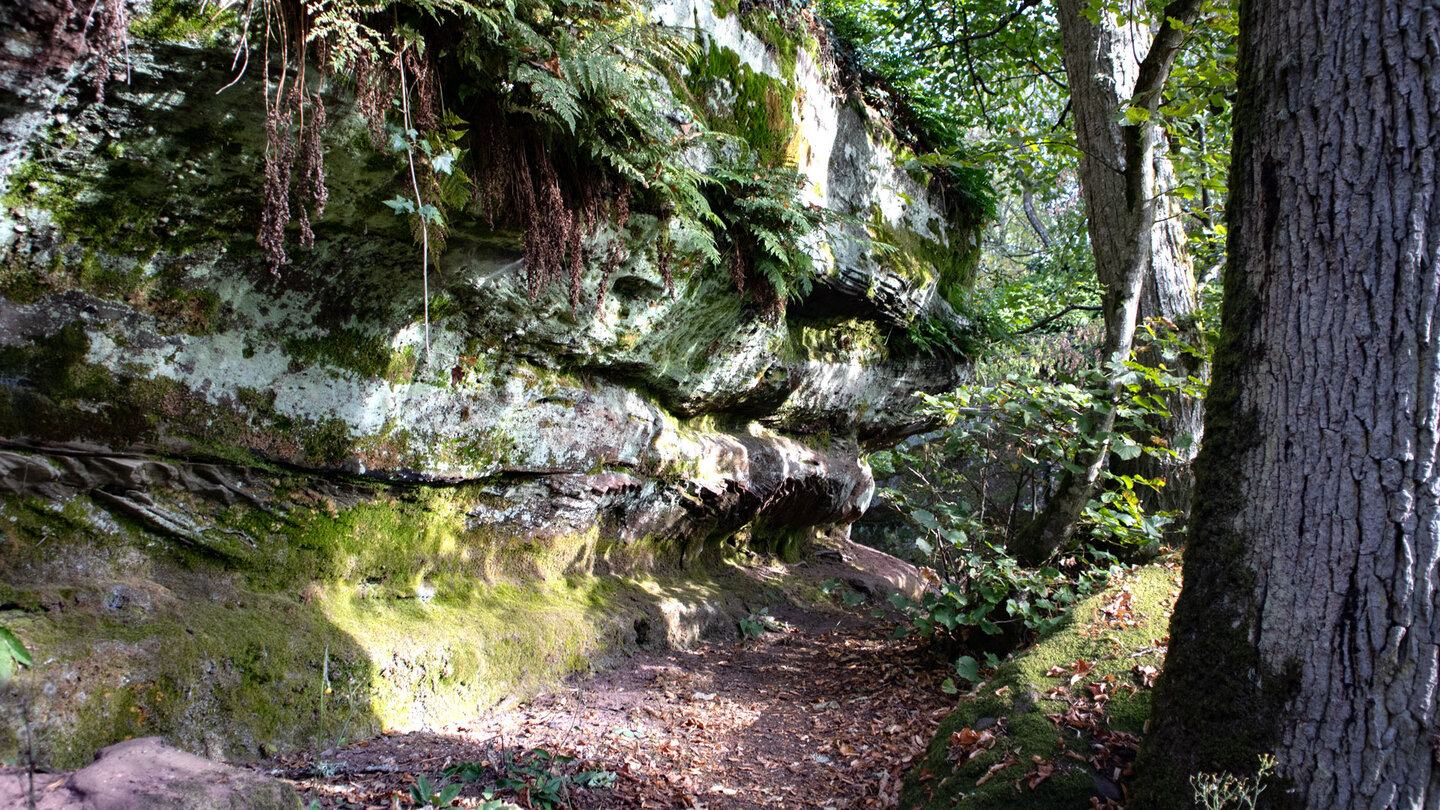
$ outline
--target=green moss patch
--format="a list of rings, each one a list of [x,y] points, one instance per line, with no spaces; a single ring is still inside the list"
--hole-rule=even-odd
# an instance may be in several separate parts
[[[306,486],[307,478],[267,473],[267,509],[214,506],[179,493],[154,493],[156,507],[192,518],[213,549],[154,532],[79,496],[60,506],[10,497],[0,503],[0,622],[17,632],[38,662],[17,681],[27,702],[42,761],[57,768],[84,764],[97,748],[128,737],[157,734],[205,755],[240,759],[369,735],[383,728],[408,728],[466,720],[507,696],[528,694],[635,644],[635,624],[653,602],[641,587],[589,575],[595,537],[542,541],[466,529],[466,511],[478,493],[440,488],[400,494]],[[6,700],[0,710],[0,759],[14,760],[23,736],[17,701]]]
[[[780,67],[783,76],[794,78],[798,53],[803,49],[813,54],[818,51],[819,44],[815,37],[806,29],[802,18],[797,15],[787,20],[774,10],[762,6],[742,12],[737,0],[714,0],[714,13],[723,18],[738,14],[743,29],[755,35],[765,44]]]
[[[436,604],[466,605],[481,599],[500,583],[553,581],[589,572],[597,540],[595,535],[542,538],[468,525],[467,513],[490,497],[477,487],[431,488],[356,487],[333,495],[298,488],[283,495],[293,505],[282,513],[233,506],[219,516],[218,525],[250,539],[251,549],[245,552],[247,583],[258,589],[293,589],[314,581],[364,582],[367,594],[389,598],[415,598],[427,592]]]
[[[1090,806],[1090,797],[1117,796],[1150,713],[1151,689],[1166,648],[1169,613],[1179,586],[1178,561],[1167,561],[1125,574],[1107,590],[1079,603],[1066,621],[1030,649],[1001,665],[990,678],[964,697],[940,727],[923,760],[907,777],[901,808],[1051,808],[1073,810]]]
[[[129,25],[131,36],[139,40],[175,42],[199,46],[220,46],[228,43],[228,32],[233,30],[235,22],[233,10],[217,13],[203,3],[190,0],[154,0],[146,13],[137,16]]]
[[[0,623],[17,633],[37,661],[0,700],[0,760],[15,761],[26,738],[19,710],[23,700],[43,765],[68,768],[87,762],[95,749],[129,737],[157,735],[206,756],[241,760],[366,737],[383,729],[410,729],[469,720],[505,698],[527,696],[646,644],[689,641],[725,629],[723,616],[693,607],[721,605],[738,616],[786,597],[775,583],[758,583],[725,562],[717,547],[690,547],[667,538],[621,543],[592,534],[547,538],[472,526],[469,514],[492,497],[479,487],[380,487],[257,468],[230,468],[223,474],[257,499],[227,505],[178,491],[159,489],[148,492],[150,506],[190,523],[187,539],[113,510],[101,495],[51,502],[7,496],[0,503]]]
[[[795,163],[789,151],[796,129],[794,122],[796,91],[793,81],[782,80],[751,69],[735,51],[710,43],[689,66],[684,85],[697,101],[696,107],[706,112],[705,123],[710,129],[740,137],[754,150],[763,165],[774,167]]]
[[[944,244],[937,239],[888,223],[877,209],[872,213],[868,228],[870,238],[896,249],[876,252],[875,257],[885,268],[918,285],[935,283],[938,291],[957,311],[965,308],[965,298],[973,287],[980,252],[978,247],[959,249]],[[964,239],[966,232],[952,233],[952,239]]]
[[[811,361],[841,363],[857,360],[869,362],[881,361],[887,358],[886,337],[874,321],[852,319],[832,324],[808,324],[791,317],[787,322],[787,333],[780,349],[781,359],[787,362],[806,362]]]

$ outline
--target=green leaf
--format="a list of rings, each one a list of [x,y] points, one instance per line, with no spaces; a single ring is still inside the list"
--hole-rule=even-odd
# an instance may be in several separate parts
[[[949,608],[941,607],[933,611],[931,617],[933,621],[946,627],[947,629],[954,630],[958,623],[954,610]]]
[[[456,783],[443,788],[438,797],[440,806],[446,806],[452,803],[462,790],[462,784]]]
[[[962,656],[956,660],[955,667],[957,674],[968,681],[974,683],[980,681],[979,670],[979,665],[975,657],[968,656]]]
[[[29,667],[33,665],[32,659],[22,642],[8,628],[0,627],[0,657],[10,657],[21,666]]]
[[[919,524],[928,529],[938,531],[939,525],[934,515],[929,511],[922,509],[916,509],[911,512],[912,517]]]
[[[458,151],[453,149],[432,157],[431,164],[435,171],[445,175],[451,174],[455,160],[458,158]]]
[[[955,694],[959,691],[952,678],[946,678],[942,683],[940,687],[942,692],[946,694]]]
[[[1127,438],[1122,437],[1122,441],[1118,442],[1112,446],[1112,452],[1119,458],[1123,460],[1131,460],[1139,456],[1142,451],[1142,447]]]
[[[423,776],[417,776],[415,784],[411,786],[410,791],[413,800],[420,805],[429,804],[429,801],[432,796],[430,785],[427,778]]]
[[[398,194],[395,198],[383,201],[383,204],[391,208],[397,216],[399,215],[412,214],[416,211],[413,201]]]

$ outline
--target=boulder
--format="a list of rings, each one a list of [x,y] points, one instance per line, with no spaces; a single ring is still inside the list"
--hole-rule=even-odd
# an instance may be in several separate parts
[[[302,806],[294,789],[278,780],[232,766],[213,762],[180,750],[155,737],[127,740],[97,751],[93,764],[70,774],[37,773],[33,777],[36,810],[296,810]],[[30,795],[31,775],[22,770],[4,769],[0,771],[0,807],[26,808]]]

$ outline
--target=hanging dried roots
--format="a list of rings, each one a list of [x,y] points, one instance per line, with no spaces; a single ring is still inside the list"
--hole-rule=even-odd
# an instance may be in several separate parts
[[[727,270],[738,292],[743,295],[748,289],[766,321],[774,324],[784,312],[785,300],[767,278],[756,272],[753,263],[754,248],[751,244],[747,250],[739,241],[733,241],[730,246]]]
[[[549,284],[566,284],[572,312],[578,313],[583,293],[583,269],[592,263],[595,233],[608,218],[617,230],[603,261],[597,306],[608,287],[609,279],[624,251],[620,238],[630,215],[631,192],[628,186],[618,185],[596,168],[568,161],[561,167],[536,130],[511,126],[493,98],[480,110],[474,131],[478,142],[474,152],[485,157],[480,173],[478,191],[488,225],[511,222],[524,228],[523,254],[527,292],[533,302]]]
[[[597,290],[595,305],[597,310],[602,306],[608,290],[610,278],[624,255],[623,241],[618,236],[623,233],[630,217],[630,207],[631,191],[628,186],[622,188],[616,197],[614,226],[617,237],[611,244],[609,253],[603,266]],[[667,279],[667,292],[671,283]]]
[[[292,197],[299,216],[300,242],[306,248],[314,247],[313,220],[322,218],[328,199],[322,139],[328,120],[320,91],[306,91],[307,55],[312,56],[320,69],[319,80],[323,88],[328,62],[324,40],[309,41],[310,19],[304,7],[296,3],[272,2],[263,5],[266,16],[266,50],[263,73],[266,115],[266,143],[261,226],[257,238],[270,271],[278,277],[280,268],[289,262],[285,247],[285,232],[292,219]],[[279,75],[275,80],[273,94],[269,54],[271,39],[277,41],[282,58]]]
[[[319,93],[312,93],[311,98],[311,117],[308,125],[299,135],[299,161],[301,172],[296,188],[301,218],[301,245],[313,249],[314,237],[310,218],[318,219],[322,217],[328,200],[328,190],[324,171],[322,135],[327,125],[325,108]],[[305,208],[308,201],[310,208]]]
[[[279,268],[289,261],[285,249],[285,230],[292,217],[289,201],[292,174],[298,148],[292,135],[293,117],[291,109],[287,107],[267,110],[265,126],[267,139],[264,173],[264,197],[258,241],[272,273],[278,277]]]

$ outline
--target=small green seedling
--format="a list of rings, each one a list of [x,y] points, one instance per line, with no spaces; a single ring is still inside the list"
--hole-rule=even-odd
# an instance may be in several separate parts
[[[410,789],[410,795],[413,802],[419,807],[445,808],[453,806],[462,788],[460,784],[456,783],[440,786],[438,791],[433,787],[426,777],[420,775]]]

